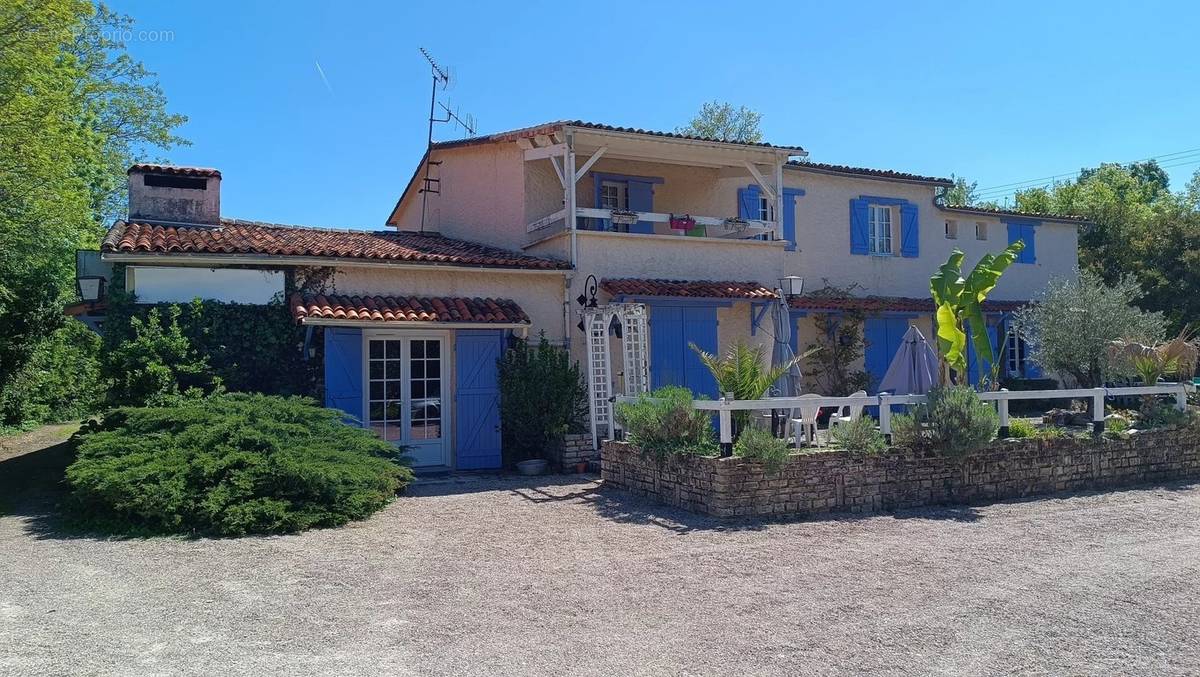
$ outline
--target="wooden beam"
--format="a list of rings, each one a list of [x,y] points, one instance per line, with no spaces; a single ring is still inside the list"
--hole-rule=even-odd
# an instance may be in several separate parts
[[[555,145],[528,149],[524,151],[524,157],[525,161],[531,161],[543,159],[551,157],[561,157],[565,150],[565,144],[559,144]]]
[[[527,225],[527,232],[533,232],[546,227],[559,220],[565,219],[566,209],[561,209],[556,212],[535,221]]]
[[[774,187],[768,183],[759,170],[753,163],[745,160],[744,164],[769,199],[776,201],[777,197],[777,193]]]
[[[575,172],[574,179],[577,183],[585,174],[607,151],[607,146],[602,146],[589,157],[587,161]]]
[[[520,149],[527,151],[533,148],[532,142],[527,138],[519,138],[515,141]]]
[[[533,137],[533,142],[536,147],[542,147],[554,145],[549,135],[544,134],[540,134]]]
[[[560,158],[556,157],[550,157],[549,159],[557,175],[562,187],[566,188],[567,184],[564,171],[560,163]]]

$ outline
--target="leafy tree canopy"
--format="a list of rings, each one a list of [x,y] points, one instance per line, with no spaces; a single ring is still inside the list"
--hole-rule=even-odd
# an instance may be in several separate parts
[[[173,131],[187,119],[167,112],[165,97],[153,75],[127,54],[122,43],[113,39],[132,24],[130,19],[85,0],[1,0],[0,5],[0,171],[0,300],[0,388],[4,388],[41,343],[63,322],[61,307],[73,294],[74,250],[96,246],[106,224],[121,206],[127,166],[153,149],[166,149],[183,142]]]
[[[741,143],[758,143],[762,141],[763,135],[760,128],[761,114],[744,106],[735,108],[731,103],[713,101],[703,104],[697,115],[686,125],[676,129],[676,133],[680,134]]]

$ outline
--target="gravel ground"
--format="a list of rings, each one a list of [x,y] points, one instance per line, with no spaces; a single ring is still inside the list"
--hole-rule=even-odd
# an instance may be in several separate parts
[[[70,537],[54,530],[47,493],[31,492],[0,520],[0,674],[436,674],[709,675],[946,674],[1195,674],[1200,666],[1196,619],[1200,610],[1200,486],[1173,486],[970,508],[911,511],[892,516],[785,523],[719,523],[652,505],[572,476],[534,481],[515,478],[467,478],[425,483],[367,522],[294,536],[229,540],[100,540]]]

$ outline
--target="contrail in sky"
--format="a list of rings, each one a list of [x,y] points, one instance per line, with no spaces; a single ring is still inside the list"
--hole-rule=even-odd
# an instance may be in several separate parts
[[[318,60],[314,59],[314,63],[317,71],[323,83],[330,93],[333,93],[333,89],[328,80],[325,73]]]

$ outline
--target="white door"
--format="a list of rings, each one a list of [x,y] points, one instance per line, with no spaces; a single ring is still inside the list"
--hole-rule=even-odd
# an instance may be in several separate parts
[[[448,450],[449,410],[444,406],[447,368],[446,336],[436,334],[407,335],[392,333],[367,333],[365,337],[366,371],[365,416],[367,425],[384,440],[408,447],[407,452],[416,467],[450,466]]]

